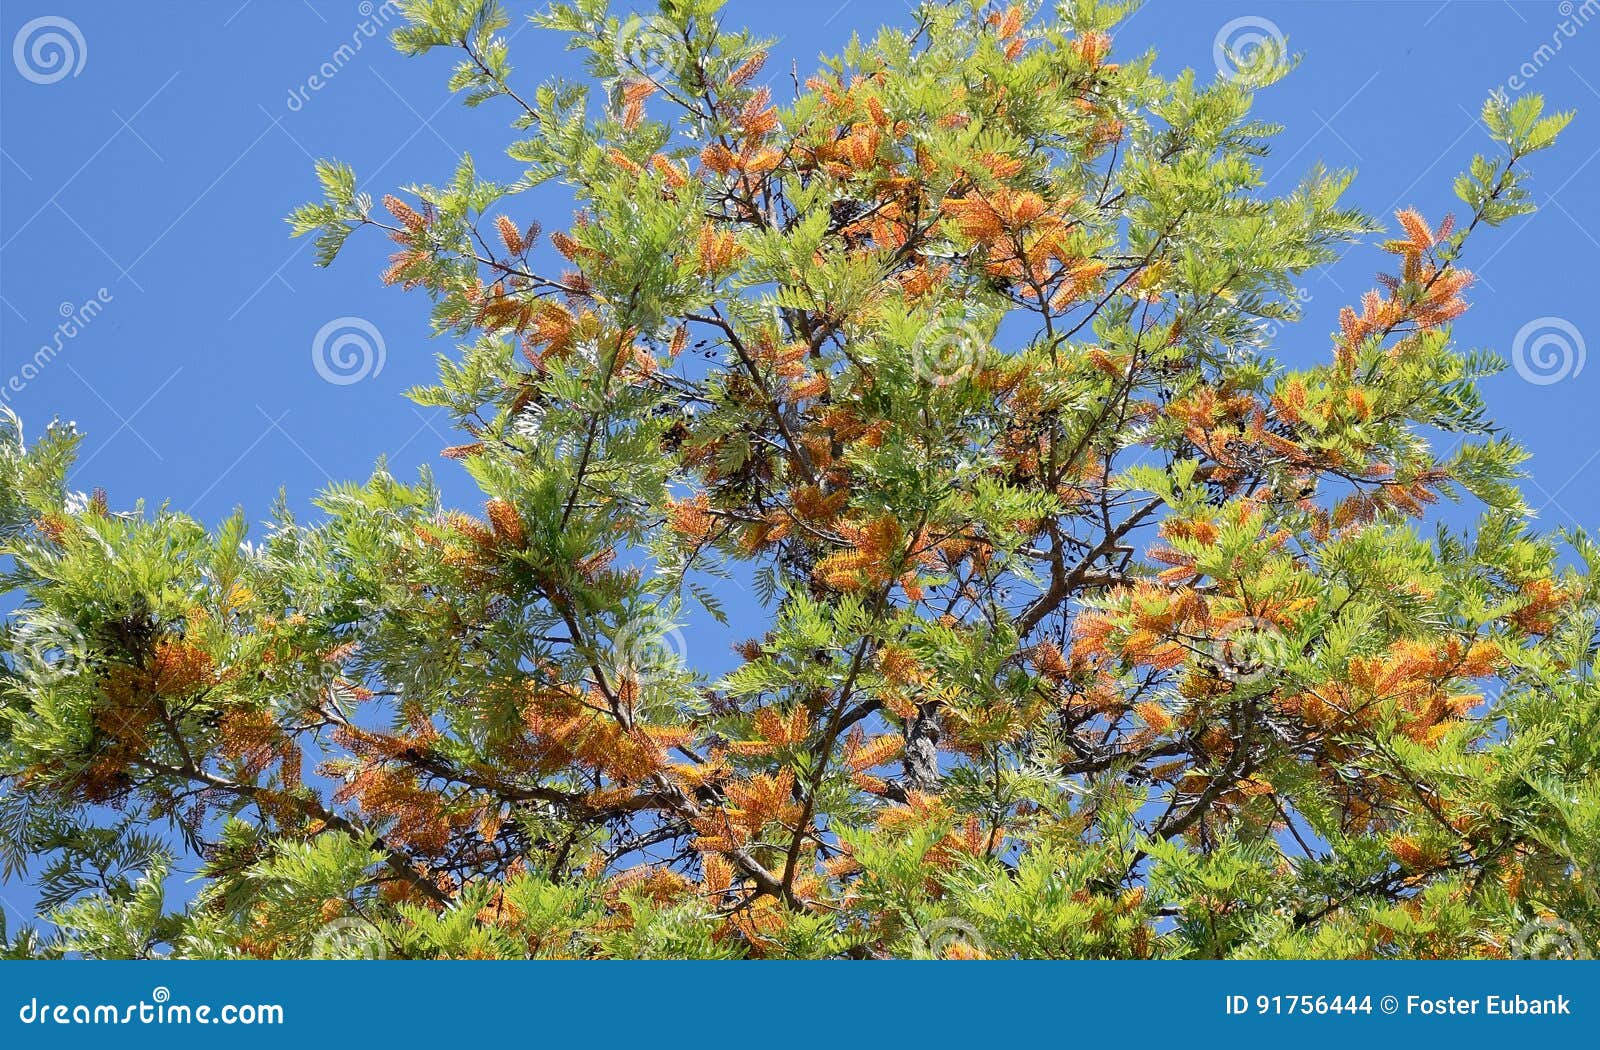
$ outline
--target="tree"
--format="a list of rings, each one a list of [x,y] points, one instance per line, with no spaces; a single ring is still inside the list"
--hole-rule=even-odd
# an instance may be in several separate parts
[[[325,198],[290,217],[328,265],[350,234],[382,229],[399,247],[383,280],[430,296],[435,331],[456,343],[416,402],[449,410],[465,440],[443,452],[483,490],[482,514],[445,510],[429,476],[334,486],[309,524],[280,509],[255,545],[241,516],[212,531],[167,508],[120,513],[65,487],[77,434],[57,427],[27,447],[15,422],[4,434],[0,507],[15,590],[0,744],[6,871],[37,871],[55,931],[18,938],[13,953],[468,956],[1435,957],[1584,952],[1600,930],[1600,697],[1592,673],[1599,602],[1588,537],[1534,533],[1516,484],[1522,450],[1493,426],[1475,384],[1503,361],[1454,347],[1468,237],[1531,210],[1523,165],[1568,123],[1534,97],[1490,99],[1482,115],[1498,146],[1457,181],[1464,219],[1398,213],[1394,275],[1339,314],[1326,363],[1295,371],[1268,356],[1279,328],[1299,320],[1296,279],[1378,228],[1339,200],[1351,175],[1314,169],[1286,196],[1265,194],[1258,161],[1276,129],[1251,117],[1252,98],[1293,64],[1269,48],[1234,79],[1159,78],[1148,56],[1112,63],[1109,36],[1128,5],[1068,0],[1051,12],[933,4],[827,65],[780,105],[762,82],[764,43],[720,25],[717,0],[666,0],[646,19],[583,0],[534,16],[584,54],[593,82],[516,86],[491,0],[409,0],[395,42],[403,53],[458,52],[451,88],[512,111],[521,181],[492,185],[464,158],[451,183],[371,202],[343,164],[318,165]],[[679,659],[675,634],[690,614],[720,616],[719,579],[749,581],[769,616],[716,679]],[[574,194],[576,218],[545,237],[517,194],[552,179]],[[203,858],[199,897],[169,902],[162,883],[175,849]],[[1479,508],[1471,529],[1429,523],[1440,496]]]

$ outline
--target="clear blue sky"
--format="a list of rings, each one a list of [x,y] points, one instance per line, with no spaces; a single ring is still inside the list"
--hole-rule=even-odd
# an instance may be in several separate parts
[[[404,59],[373,38],[315,92],[306,82],[355,36],[369,6],[349,0],[216,0],[212,2],[0,1],[0,388],[56,333],[64,315],[99,297],[98,313],[10,401],[34,432],[54,416],[75,420],[87,434],[75,486],[108,488],[113,506],[166,499],[212,524],[241,504],[259,521],[282,486],[298,510],[330,479],[364,478],[382,454],[402,478],[431,462],[456,503],[475,506],[479,497],[437,450],[459,440],[400,393],[433,377],[432,356],[451,347],[428,338],[426,299],[379,285],[389,242],[358,235],[332,270],[315,270],[308,243],[289,240],[282,216],[316,193],[311,160],[332,155],[351,164],[374,196],[408,183],[445,181],[465,149],[491,177],[513,178],[506,106],[464,110],[444,88],[450,59]],[[1555,107],[1581,111],[1559,148],[1534,159],[1540,214],[1477,239],[1466,262],[1481,278],[1455,331],[1463,344],[1511,353],[1519,330],[1543,317],[1562,321],[1552,331],[1573,350],[1582,338],[1600,356],[1600,193],[1600,4],[1488,0],[1360,2],[1151,0],[1117,35],[1122,55],[1156,47],[1164,74],[1189,66],[1214,76],[1214,40],[1232,20],[1249,15],[1276,25],[1305,57],[1299,70],[1260,98],[1260,114],[1288,125],[1266,166],[1281,191],[1316,161],[1360,170],[1349,200],[1387,220],[1394,208],[1413,204],[1433,219],[1456,207],[1451,180],[1488,141],[1475,118],[1485,94],[1517,75]],[[1600,521],[1600,430],[1594,406],[1600,361],[1571,376],[1540,385],[1509,371],[1485,384],[1494,414],[1534,451],[1528,497],[1548,526]],[[814,5],[732,0],[726,17],[779,39],[767,68],[786,80],[792,59],[804,74],[852,33],[908,18],[901,0],[822,0]],[[1325,354],[1339,307],[1360,296],[1389,257],[1365,247],[1307,281],[1306,323],[1286,331],[1280,357],[1298,362]],[[359,316],[384,336],[383,370],[347,386],[326,382],[312,363],[312,340],[330,320]],[[509,0],[519,81],[576,71],[559,38],[524,23],[532,4]],[[25,37],[19,63],[13,41],[37,18],[67,19],[77,31],[71,74],[29,54],[44,25]],[[537,216],[554,228],[567,216],[556,207]]]

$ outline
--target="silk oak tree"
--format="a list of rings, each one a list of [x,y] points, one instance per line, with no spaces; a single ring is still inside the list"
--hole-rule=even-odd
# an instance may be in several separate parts
[[[1600,931],[1600,696],[1592,674],[1599,603],[1588,537],[1534,532],[1516,483],[1523,450],[1493,422],[1475,384],[1504,366],[1494,352],[1458,350],[1451,326],[1467,307],[1469,240],[1531,210],[1523,165],[1569,121],[1534,97],[1490,99],[1481,115],[1492,142],[1459,179],[1457,217],[1400,211],[1390,238],[1340,199],[1352,176],[1314,167],[1286,194],[1267,193],[1262,162],[1278,129],[1251,116],[1253,96],[1290,71],[1291,56],[1266,47],[1232,77],[1158,76],[1152,55],[1112,56],[1112,34],[1129,5],[1069,0],[1050,9],[931,5],[801,78],[765,67],[766,44],[725,25],[715,0],[667,0],[646,17],[579,0],[531,16],[579,51],[589,77],[534,85],[512,71],[501,7],[489,0],[408,0],[395,45],[427,62],[453,55],[452,90],[508,113],[520,179],[498,185],[463,158],[450,180],[371,199],[345,164],[319,164],[324,197],[290,217],[328,265],[349,237],[388,236],[397,249],[382,281],[427,296],[441,341],[437,382],[410,396],[449,415],[462,434],[442,455],[481,490],[481,504],[450,511],[428,474],[331,487],[308,522],[280,509],[252,541],[241,516],[212,531],[170,508],[122,510],[67,489],[77,432],[58,426],[27,442],[13,419],[0,440],[0,523],[13,593],[0,728],[0,842],[7,875],[35,880],[49,921],[6,942],[12,955],[251,957],[1440,957],[1586,953]],[[1357,303],[1302,319],[1301,283],[1345,251],[1392,255],[1393,272]],[[1328,341],[1309,368],[1271,355],[1291,324]],[[571,194],[571,221],[533,213],[522,194],[545,183]],[[178,860],[200,866],[199,891],[168,887]]]

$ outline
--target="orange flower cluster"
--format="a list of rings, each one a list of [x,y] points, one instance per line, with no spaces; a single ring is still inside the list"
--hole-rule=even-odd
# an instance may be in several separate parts
[[[904,737],[897,733],[886,733],[867,739],[864,731],[859,726],[853,728],[846,740],[843,756],[846,767],[851,771],[853,781],[857,787],[872,794],[882,795],[889,789],[885,779],[870,774],[870,770],[888,763],[901,754],[905,743]]]
[[[717,520],[711,511],[708,496],[702,492],[687,500],[669,500],[665,505],[668,525],[673,531],[686,538],[698,541],[708,539],[717,528]]]
[[[1361,313],[1345,306],[1340,315],[1340,340],[1337,359],[1347,375],[1353,371],[1356,351],[1367,339],[1388,334],[1407,322],[1420,331],[1443,325],[1463,313],[1468,305],[1460,294],[1472,281],[1471,273],[1437,261],[1433,250],[1450,237],[1453,222],[1448,216],[1437,232],[1414,210],[1397,212],[1397,218],[1408,237],[1387,242],[1385,249],[1402,257],[1400,275],[1379,278],[1390,294],[1386,296],[1372,290],[1363,296]]]
[[[773,824],[791,830],[799,821],[801,809],[794,796],[794,770],[786,768],[776,774],[759,774],[726,782],[724,786],[728,804],[714,812],[708,812],[693,822],[697,833],[696,848],[703,853],[728,853],[759,837],[764,829]]]
[[[240,707],[228,711],[220,721],[221,751],[225,757],[239,762],[250,775],[260,774],[275,758],[282,757],[298,766],[299,749],[293,749],[270,709],[251,707]]]
[[[378,820],[392,822],[386,838],[391,844],[433,854],[444,852],[458,831],[472,826],[475,816],[469,812],[451,809],[440,794],[423,786],[412,770],[391,766],[374,766],[362,770],[334,795],[337,803],[358,799],[362,810]]]
[[[735,742],[729,746],[733,753],[749,756],[764,756],[789,750],[799,746],[807,740],[811,732],[810,715],[802,705],[795,705],[786,717],[781,711],[772,707],[763,708],[757,712],[754,720],[755,740]]]
[[[892,515],[881,515],[863,524],[840,521],[835,528],[850,548],[826,556],[817,563],[815,570],[817,578],[827,585],[841,591],[853,591],[884,586],[897,581],[912,601],[922,600],[922,590],[917,581],[916,566],[933,564],[934,553],[927,545],[925,536],[918,536],[908,544],[899,522]]]
[[[1071,211],[1077,201],[1070,197],[1047,203],[1039,193],[1000,186],[989,192],[975,190],[963,196],[944,198],[942,210],[961,234],[986,250],[985,270],[990,276],[1007,280],[1038,301],[1047,303],[1052,310],[1061,311],[1090,294],[1107,268],[1105,262],[1080,255],[1073,244]],[[1012,169],[1006,158],[993,158],[990,175]]]
[[[710,222],[701,224],[696,243],[696,260],[697,272],[705,276],[716,277],[731,271],[745,253],[733,233]]]

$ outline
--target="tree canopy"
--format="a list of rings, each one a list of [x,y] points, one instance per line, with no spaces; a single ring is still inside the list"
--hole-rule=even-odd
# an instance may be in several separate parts
[[[1466,309],[1468,240],[1532,210],[1524,167],[1569,121],[1529,95],[1483,106],[1492,141],[1457,180],[1460,216],[1395,215],[1391,276],[1339,313],[1302,319],[1299,280],[1380,229],[1340,200],[1352,174],[1313,168],[1285,195],[1266,193],[1262,162],[1278,129],[1252,116],[1252,99],[1293,67],[1285,50],[1264,47],[1232,77],[1158,76],[1152,54],[1113,56],[1111,35],[1131,4],[1063,0],[1051,9],[930,3],[802,79],[764,69],[767,44],[723,24],[717,0],[665,0],[647,17],[580,0],[532,16],[583,55],[590,77],[529,86],[513,70],[494,0],[406,0],[396,47],[429,62],[453,53],[452,90],[510,114],[518,181],[489,183],[465,156],[450,182],[369,199],[345,164],[318,164],[324,197],[290,217],[327,266],[350,235],[388,234],[398,248],[382,280],[431,298],[438,381],[409,395],[449,413],[462,435],[443,455],[482,490],[482,506],[447,510],[430,474],[332,486],[307,522],[280,508],[252,540],[242,514],[212,530],[165,506],[122,511],[66,485],[79,435],[59,425],[26,442],[14,417],[0,435],[0,537],[14,594],[0,698],[0,861],[38,884],[49,926],[10,934],[11,955],[250,957],[1436,957],[1581,954],[1600,932],[1600,693],[1593,679],[1598,593],[1587,536],[1535,532],[1517,486],[1523,450],[1493,422],[1475,384],[1505,362],[1455,345],[1451,323]],[[689,617],[721,617],[729,580],[750,587],[765,615],[713,674],[682,636]],[[518,194],[551,181],[572,193],[574,216],[544,232]],[[1329,331],[1321,361],[1295,369],[1272,356],[1291,324]],[[197,857],[203,878],[191,900],[166,886],[177,857]]]

